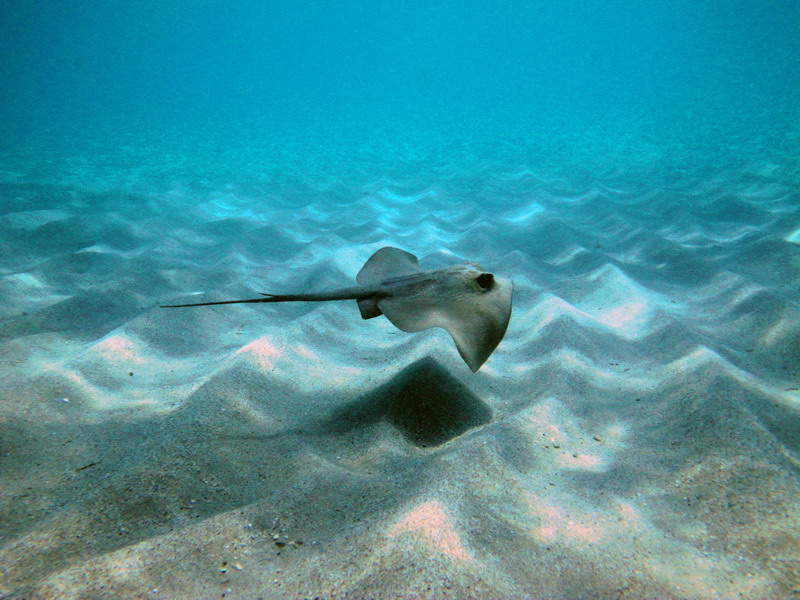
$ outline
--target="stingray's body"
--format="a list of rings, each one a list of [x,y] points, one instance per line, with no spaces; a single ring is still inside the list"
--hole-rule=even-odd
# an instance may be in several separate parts
[[[513,282],[486,272],[477,264],[470,263],[434,270],[422,270],[415,255],[393,247],[384,247],[373,254],[355,277],[359,285],[331,292],[277,295],[263,294],[264,298],[190,304],[170,305],[166,307],[184,307],[242,303],[357,300],[362,317],[367,320],[384,314],[397,328],[407,332],[417,332],[432,327],[441,327],[447,330],[455,342],[461,356],[473,371],[477,371],[489,357],[504,336],[510,319],[513,288]]]

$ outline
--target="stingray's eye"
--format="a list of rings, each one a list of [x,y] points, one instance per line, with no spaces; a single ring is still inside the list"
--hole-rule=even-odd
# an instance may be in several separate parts
[[[489,273],[481,273],[475,280],[478,284],[483,290],[489,290],[493,288],[494,282],[494,278],[493,274]]]

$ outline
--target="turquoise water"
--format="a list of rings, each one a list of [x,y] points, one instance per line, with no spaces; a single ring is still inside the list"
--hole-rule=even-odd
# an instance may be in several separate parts
[[[52,2],[9,2],[2,5],[0,138],[4,160],[16,172],[37,176],[79,159],[102,169],[148,167],[199,176],[214,174],[229,182],[275,177],[297,169],[316,179],[352,170],[471,168],[493,162],[516,165],[577,163],[602,167],[659,163],[695,163],[796,147],[800,82],[800,8],[796,2],[501,2],[318,2],[310,3],[244,2],[141,3]]]
[[[787,598],[798,591],[800,556],[800,3],[794,1],[506,2],[7,2],[0,6],[0,598],[9,598],[471,598]],[[467,259],[514,283],[513,313],[505,338],[477,373],[471,373],[442,329],[405,334],[382,317],[363,321],[354,302],[247,304],[164,310],[158,306],[350,287],[369,256],[383,246],[400,246],[434,267]]]

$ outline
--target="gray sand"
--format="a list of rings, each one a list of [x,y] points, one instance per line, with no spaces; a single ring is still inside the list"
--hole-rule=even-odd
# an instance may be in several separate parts
[[[191,598],[743,598],[792,597],[800,591],[800,288],[800,212],[795,191],[779,179],[733,172],[668,186],[620,171],[586,182],[527,173],[512,177],[408,183],[381,179],[339,190],[337,201],[239,192],[107,194],[48,186],[6,185],[0,231],[8,243],[0,252],[0,597],[20,599]],[[472,375],[442,330],[406,335],[382,319],[361,321],[355,302],[160,310],[156,304],[188,298],[223,299],[349,284],[367,256],[388,243],[436,261],[455,253],[515,280],[517,292],[509,333],[483,368]]]

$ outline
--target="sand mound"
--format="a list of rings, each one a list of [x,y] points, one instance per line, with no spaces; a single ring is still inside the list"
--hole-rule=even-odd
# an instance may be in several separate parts
[[[786,597],[800,582],[800,246],[800,213],[790,179],[720,171],[712,178],[612,170],[592,177],[576,172],[545,173],[496,167],[471,172],[453,167],[447,176],[423,174],[285,184],[265,192],[173,186],[168,191],[108,194],[50,185],[7,184],[3,189],[0,264],[0,596],[16,598],[493,598]],[[469,373],[443,330],[407,336],[383,319],[361,321],[354,302],[160,310],[158,303],[223,299],[349,285],[368,255],[384,244],[404,247],[435,264],[461,255],[516,280],[514,315],[506,339],[478,374]]]

